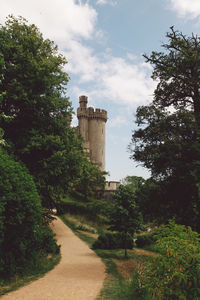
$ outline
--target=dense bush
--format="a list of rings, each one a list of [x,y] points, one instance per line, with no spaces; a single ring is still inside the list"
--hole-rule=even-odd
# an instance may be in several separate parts
[[[145,235],[141,235],[137,237],[136,243],[137,247],[141,248],[147,246],[152,245],[156,240],[155,235],[153,234],[143,234]]]
[[[98,239],[94,242],[92,248],[95,249],[125,249],[125,245],[126,245],[126,249],[133,249],[134,244],[133,241],[132,237],[129,235],[128,234],[126,239],[126,236],[122,233],[104,233],[100,235],[99,235]]]
[[[168,225],[161,226],[156,236],[157,240],[156,244],[157,250],[161,253],[152,262],[149,267],[149,271],[145,273],[145,278],[141,279],[144,283],[146,278],[146,288],[150,294],[150,299],[166,299],[181,300],[179,299],[188,300],[196,300],[200,299],[200,241],[199,234],[195,232],[189,227],[175,224],[174,221],[170,221]]]
[[[42,215],[42,210],[39,196],[32,178],[25,167],[14,161],[0,146],[0,275],[8,275],[23,271],[24,266],[30,261],[35,259],[40,252],[40,255],[50,252],[57,252],[58,250],[54,240],[53,239],[53,233],[43,224]]]

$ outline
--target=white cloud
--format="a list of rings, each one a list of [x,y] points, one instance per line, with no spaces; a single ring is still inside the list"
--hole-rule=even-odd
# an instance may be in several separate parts
[[[80,90],[79,86],[87,83],[88,89],[86,94],[91,98],[91,102],[95,104],[96,98],[99,102],[101,99],[110,101],[130,107],[146,102],[152,94],[155,86],[149,76],[151,71],[146,63],[140,65],[134,56],[129,53],[126,58],[114,57],[110,51],[105,47],[104,53],[95,53],[95,49],[90,46],[86,45],[88,39],[96,41],[97,37],[104,38],[104,33],[96,26],[98,14],[96,10],[90,5],[90,1],[62,0],[52,1],[54,0],[1,0],[0,20],[3,24],[7,15],[12,14],[16,16],[21,15],[29,20],[29,22],[37,25],[42,33],[47,37],[53,40],[58,44],[59,48],[66,57],[69,62],[65,69],[72,76],[74,73],[79,80],[72,88],[76,94]],[[98,0],[98,4],[111,4],[115,1],[103,0]]]
[[[122,58],[113,57],[105,64],[106,70],[101,79],[102,83],[102,89],[107,97],[120,104],[125,104],[129,106],[135,106],[141,103],[145,103],[153,93],[154,88],[155,86],[149,75],[150,75],[148,68],[145,66],[148,65],[130,63]]]
[[[135,61],[137,58],[137,56],[136,56],[131,53],[127,53],[127,58],[132,61]]]
[[[1,0],[0,21],[4,22],[6,17],[10,14],[16,16],[20,15],[26,18],[31,22],[36,24],[45,36],[56,41],[57,42],[61,42],[65,40],[66,44],[69,38],[90,38],[94,31],[95,25],[97,18],[97,13],[87,2],[83,5],[81,1],[78,2],[74,0],[57,0],[56,2],[52,0],[16,0]]]
[[[70,60],[68,72],[79,74],[80,78],[80,83],[92,83],[88,89],[87,94],[93,103],[94,99],[98,100],[106,100],[130,107],[134,107],[140,104],[148,103],[146,102],[151,99],[152,95],[155,88],[155,84],[150,77],[152,70],[150,65],[145,63],[130,62],[129,59],[123,58],[115,57],[110,54],[106,54],[102,57],[99,57],[92,52],[92,50],[76,42],[75,48],[72,47],[70,51],[66,53],[67,57],[70,57],[69,62]],[[79,88],[74,89],[76,97],[77,97],[80,90]]]
[[[102,5],[109,4],[113,6],[117,4],[117,1],[109,0],[98,0],[95,2],[99,5]]]
[[[127,124],[127,120],[122,116],[118,116],[120,115],[117,116],[111,120],[108,119],[108,126],[112,128],[116,127],[120,127],[122,125]]]
[[[170,0],[170,4],[172,9],[176,11],[179,17],[194,18],[199,17],[200,15],[200,0]]]
[[[67,70],[68,72],[76,74],[80,76],[80,80],[82,83],[85,82],[92,81],[96,78],[97,74],[97,66],[99,62],[97,57],[93,54],[93,49],[85,46],[80,42],[75,40],[69,40],[67,44],[67,48],[64,50],[64,54],[65,54],[68,60]]]

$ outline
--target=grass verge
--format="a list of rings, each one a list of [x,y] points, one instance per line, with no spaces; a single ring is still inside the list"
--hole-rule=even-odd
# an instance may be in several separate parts
[[[11,278],[7,280],[0,278],[0,296],[1,296],[7,293],[15,290],[22,286],[23,286],[34,280],[38,279],[43,276],[49,271],[55,267],[59,262],[61,258],[61,254],[51,254],[53,255],[49,255],[46,257],[38,258],[37,263],[32,265],[32,268],[27,268],[23,275],[16,275]]]
[[[138,272],[145,272],[145,268],[148,261],[151,260],[154,255],[152,252],[144,251],[138,249],[128,250],[128,259],[124,259],[124,250],[120,249],[115,250],[95,250],[96,254],[100,257],[104,263],[106,267],[106,277],[103,288],[100,294],[97,299],[100,300],[143,300],[147,299],[144,294],[142,294],[141,289],[138,289],[138,283],[137,276]],[[87,243],[90,248],[97,237],[88,232],[78,230],[76,225],[81,221],[82,216],[67,214],[61,216],[61,218],[66,225],[68,225],[77,236]],[[84,218],[84,222],[88,222],[86,218]],[[95,227],[95,222],[93,222],[92,226]],[[96,226],[98,232],[98,223]],[[88,224],[91,226],[91,223]]]

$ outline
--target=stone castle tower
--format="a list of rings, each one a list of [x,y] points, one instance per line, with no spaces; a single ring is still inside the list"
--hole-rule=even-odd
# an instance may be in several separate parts
[[[107,120],[107,111],[98,109],[94,110],[94,108],[90,107],[87,108],[88,97],[84,96],[80,96],[79,101],[80,105],[77,110],[77,115],[79,124],[78,126],[79,134],[81,134],[83,138],[83,146],[86,152],[88,152],[91,161],[99,166],[102,171],[105,171],[105,131],[106,129],[105,124]]]

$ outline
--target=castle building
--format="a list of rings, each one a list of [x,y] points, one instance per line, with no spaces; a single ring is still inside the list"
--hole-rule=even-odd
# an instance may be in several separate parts
[[[83,138],[83,146],[86,152],[88,152],[91,162],[97,164],[102,171],[105,171],[105,142],[106,126],[105,126],[107,119],[107,111],[99,109],[95,109],[91,107],[87,107],[88,97],[84,96],[80,96],[79,101],[80,105],[77,110],[78,124],[78,128],[79,134],[81,134]]]

